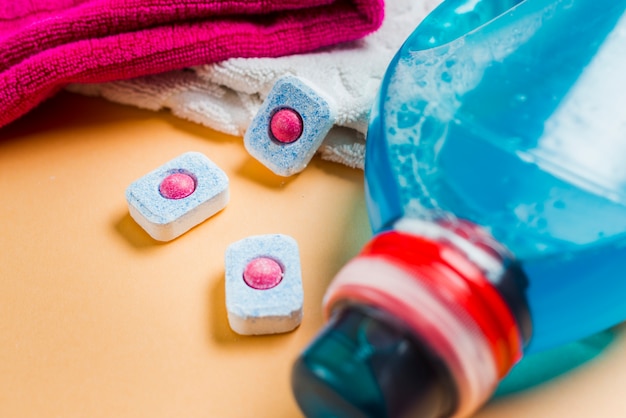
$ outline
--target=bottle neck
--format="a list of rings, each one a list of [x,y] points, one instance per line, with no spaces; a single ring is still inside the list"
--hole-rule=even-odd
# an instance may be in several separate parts
[[[376,235],[366,246],[361,253],[341,270],[329,288],[325,297],[325,311],[328,318],[347,305],[360,304],[380,309],[401,321],[446,364],[457,385],[459,402],[457,413],[462,416],[471,413],[486,401],[499,381],[522,356],[522,350],[530,336],[530,321],[522,287],[525,281],[521,270],[502,256],[504,251],[492,242],[487,234],[470,224],[458,221],[433,223],[411,219],[401,219],[392,230]]]
[[[526,297],[527,279],[519,264],[511,253],[485,230],[473,223],[457,218],[444,218],[431,222],[407,217],[395,222],[394,229],[400,232],[440,243],[446,246],[451,247],[462,255],[458,260],[468,261],[481,270],[482,274],[489,284],[494,288],[510,310],[518,327],[524,346],[528,344],[532,333],[532,322]]]

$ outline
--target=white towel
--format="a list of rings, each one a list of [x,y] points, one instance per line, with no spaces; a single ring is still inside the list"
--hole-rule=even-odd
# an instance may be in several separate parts
[[[93,96],[100,96],[112,101],[152,110],[170,109],[174,115],[227,134],[242,136],[277,79],[286,74],[291,74],[306,80],[334,99],[337,107],[335,126],[329,133],[320,149],[322,158],[357,168],[363,168],[365,148],[364,144],[369,112],[387,66],[402,43],[419,23],[442,0],[387,0],[385,20],[380,29],[362,40],[311,53],[274,58],[237,58],[218,63],[146,77],[99,84],[71,84],[67,90]]]

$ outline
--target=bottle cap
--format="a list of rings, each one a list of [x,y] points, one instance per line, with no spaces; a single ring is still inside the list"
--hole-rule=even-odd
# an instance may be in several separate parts
[[[403,324],[379,310],[365,306],[346,306],[337,309],[324,329],[296,361],[292,373],[292,387],[298,404],[307,417],[378,417],[419,416],[425,418],[451,415],[456,408],[456,388],[448,371],[441,360],[411,334]]]
[[[451,227],[414,219],[394,224],[394,229],[377,234],[361,252],[337,273],[324,298],[325,315],[330,321],[318,337],[305,351],[294,368],[292,385],[301,408],[310,416],[361,416],[394,417],[410,416],[431,417],[471,414],[491,396],[498,382],[521,356],[529,329],[522,324],[529,318],[523,297],[513,298],[521,289],[523,272],[497,253],[491,254],[489,242],[476,231],[466,237]],[[511,302],[520,304],[519,309],[510,307]]]

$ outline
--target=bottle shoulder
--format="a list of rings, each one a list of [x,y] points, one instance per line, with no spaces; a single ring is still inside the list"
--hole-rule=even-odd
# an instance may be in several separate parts
[[[626,54],[625,23],[606,12],[586,28],[591,35],[576,31],[577,48],[563,49],[564,35],[554,36],[564,22],[578,20],[592,5],[584,0],[571,7],[575,10],[562,10],[538,25],[528,27],[550,2],[528,2],[516,8],[518,15],[509,14],[472,33],[427,51],[417,48],[410,38],[391,65],[383,82],[368,135],[366,168],[370,205],[377,214],[373,223],[376,230],[401,215],[428,217],[449,213],[484,226],[520,257],[533,257],[586,247],[619,235],[626,230],[626,174],[622,175],[626,150],[614,152],[623,142],[617,139],[624,116],[612,111],[606,103],[617,103],[619,108],[626,107],[626,99],[610,86],[623,81],[618,68],[626,68],[626,62],[613,61]]]

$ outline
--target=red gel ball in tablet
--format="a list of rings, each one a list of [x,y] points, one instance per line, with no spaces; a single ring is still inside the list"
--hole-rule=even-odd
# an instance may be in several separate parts
[[[192,194],[195,190],[196,186],[195,181],[192,176],[181,172],[168,175],[161,183],[159,187],[159,191],[162,196],[168,199],[182,199]]]
[[[270,122],[270,131],[274,139],[282,143],[291,143],[297,140],[301,136],[303,129],[303,122],[299,114],[295,110],[288,108],[282,108],[272,115]]]
[[[262,290],[273,288],[281,282],[283,275],[282,269],[279,263],[272,259],[267,257],[258,257],[249,262],[244,270],[243,277],[246,284],[252,288]]]

